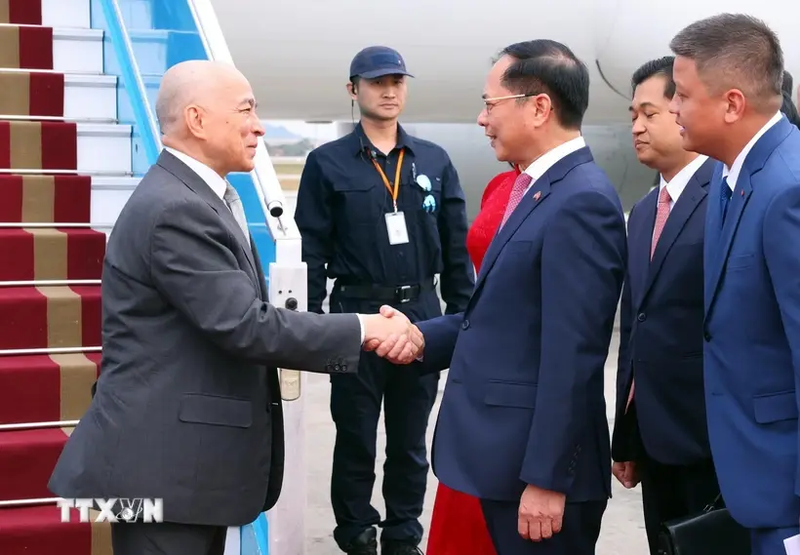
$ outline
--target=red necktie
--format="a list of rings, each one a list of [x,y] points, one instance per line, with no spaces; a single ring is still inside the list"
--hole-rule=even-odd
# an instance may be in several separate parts
[[[528,174],[523,171],[516,179],[513,186],[500,228],[503,227],[510,216],[521,201],[533,178]]]
[[[666,187],[663,187],[660,192],[658,200],[656,216],[652,238],[650,258],[652,260],[657,244],[670,213],[670,207],[671,197]],[[627,412],[634,395],[634,388],[635,382],[632,382],[630,391],[625,410]]]
[[[661,189],[658,200],[656,217],[654,227],[651,246],[651,261],[653,256],[656,246],[664,227],[670,213],[670,205],[671,197],[666,187]]]

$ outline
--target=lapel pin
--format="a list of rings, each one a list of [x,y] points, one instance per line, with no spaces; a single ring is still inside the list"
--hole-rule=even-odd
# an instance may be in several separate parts
[[[740,192],[741,197],[742,196],[744,196],[744,192],[742,189]]]
[[[533,199],[534,201],[538,201],[541,197],[541,191],[538,191],[534,194]]]

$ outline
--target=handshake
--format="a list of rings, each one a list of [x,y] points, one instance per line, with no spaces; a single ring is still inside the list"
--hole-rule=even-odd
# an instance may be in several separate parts
[[[361,316],[364,326],[365,338],[363,347],[364,351],[373,351],[379,356],[395,364],[409,364],[421,356],[424,348],[424,337],[420,331],[405,315],[389,306],[383,305],[379,314]]]

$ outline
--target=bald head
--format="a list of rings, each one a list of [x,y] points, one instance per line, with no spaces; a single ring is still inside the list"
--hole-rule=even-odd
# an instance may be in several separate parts
[[[259,138],[265,133],[256,112],[256,104],[252,89],[246,78],[233,65],[203,60],[193,60],[178,64],[170,68],[163,77],[156,103],[156,113],[163,137],[164,146],[178,150],[207,165],[223,176],[230,172],[252,170]]]
[[[219,102],[220,98],[232,83],[246,82],[245,77],[233,66],[225,63],[203,60],[192,60],[173,65],[163,76],[156,101],[156,115],[163,135],[182,134],[185,126],[184,113],[187,108],[193,105],[212,106]]]

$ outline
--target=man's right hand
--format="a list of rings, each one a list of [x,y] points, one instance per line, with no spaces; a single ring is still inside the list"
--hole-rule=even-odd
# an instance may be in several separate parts
[[[363,349],[367,351],[373,351],[378,355],[396,364],[408,364],[419,356],[424,345],[424,339],[418,328],[412,324],[406,315],[387,306],[383,306],[380,314],[363,316],[365,337]]]
[[[612,466],[612,473],[623,486],[628,489],[634,488],[640,481],[637,468],[636,467],[636,463],[632,461],[627,461],[623,462],[614,462]]]

